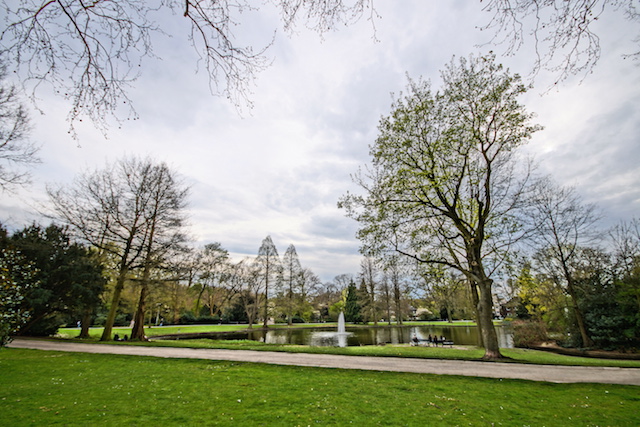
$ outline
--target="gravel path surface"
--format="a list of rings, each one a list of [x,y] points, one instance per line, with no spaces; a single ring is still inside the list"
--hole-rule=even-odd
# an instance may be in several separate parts
[[[132,346],[74,343],[46,340],[23,339],[17,338],[8,347],[54,351],[60,351],[174,358],[186,358],[235,361],[328,368],[369,370],[468,376],[493,378],[518,379],[563,383],[608,383],[640,386],[640,368],[591,367],[564,366],[485,362],[382,357],[350,356],[260,351],[206,349]]]

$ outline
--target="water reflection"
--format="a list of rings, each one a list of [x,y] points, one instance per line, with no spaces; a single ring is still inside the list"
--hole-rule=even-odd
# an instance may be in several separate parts
[[[302,328],[298,329],[280,328],[221,334],[201,334],[199,338],[205,338],[223,340],[252,340],[275,344],[290,344],[320,346],[349,346],[395,344],[410,343],[411,339],[415,334],[419,339],[426,340],[429,335],[441,337],[442,336],[458,345],[478,345],[479,341],[477,326],[455,326],[447,325],[411,326],[347,327],[346,335],[337,333],[335,327],[327,328]],[[497,326],[496,331],[500,348],[513,348],[513,341],[511,331],[508,326]]]

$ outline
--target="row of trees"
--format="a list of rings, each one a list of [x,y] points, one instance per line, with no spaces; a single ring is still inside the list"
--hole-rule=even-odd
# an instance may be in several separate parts
[[[126,158],[104,168],[80,174],[70,186],[48,188],[53,215],[63,226],[51,225],[46,228],[35,224],[8,236],[4,231],[2,259],[8,273],[3,276],[4,295],[17,315],[5,322],[14,332],[20,319],[29,318],[20,333],[49,335],[73,318],[81,319],[82,336],[86,337],[94,315],[103,317],[104,331],[101,340],[110,340],[116,320],[122,321],[122,313],[133,313],[131,339],[145,339],[144,324],[154,310],[157,318],[169,313],[172,321],[179,321],[185,311],[191,311],[196,319],[206,307],[210,319],[227,317],[253,324],[260,319],[265,327],[271,318],[283,319],[290,324],[296,319],[310,320],[314,311],[309,297],[319,288],[320,280],[310,269],[302,267],[294,246],[290,245],[281,258],[270,236],[264,239],[255,258],[234,262],[220,243],[213,243],[197,250],[189,247],[185,224],[185,210],[189,190],[166,164],[148,159]],[[34,272],[34,277],[27,279],[22,272]],[[7,298],[14,292],[17,298]]]
[[[636,219],[620,223],[607,232],[591,238],[589,244],[563,245],[546,245],[522,260],[513,281],[508,282],[508,294],[511,298],[504,311],[516,318],[537,322],[550,332],[563,334],[568,345],[588,347],[593,346],[606,349],[637,348],[640,343],[640,222]]]
[[[286,323],[335,320],[341,311],[346,311],[349,321],[362,322],[394,321],[401,323],[412,315],[411,299],[424,290],[425,281],[417,277],[414,269],[396,256],[389,257],[383,265],[370,257],[363,259],[360,274],[340,274],[331,282],[323,284],[314,272],[302,266],[294,245],[289,245],[281,257],[270,235],[263,240],[255,256],[235,262],[220,243],[211,243],[197,249],[189,247],[184,228],[184,208],[188,190],[165,164],[146,159],[131,158],[122,160],[103,169],[83,174],[70,186],[49,189],[54,212],[65,225],[31,225],[10,234],[3,228],[0,241],[2,272],[2,328],[3,344],[10,334],[51,335],[62,325],[81,324],[80,337],[89,337],[89,328],[93,323],[106,326],[101,340],[110,340],[113,326],[132,324],[131,338],[145,340],[145,324],[207,322],[247,322],[250,328],[261,320],[264,328],[271,321]]]
[[[581,337],[581,345],[588,347],[593,345],[580,301],[580,291],[572,263],[594,236],[597,215],[595,206],[583,204],[573,189],[560,188],[548,177],[536,177],[531,162],[519,156],[519,148],[542,128],[532,122],[533,117],[517,99],[528,90],[517,74],[512,74],[496,63],[494,55],[452,60],[442,73],[443,87],[435,92],[428,81],[410,81],[407,92],[394,102],[390,116],[381,118],[378,138],[371,147],[372,165],[355,175],[355,182],[363,189],[363,194],[347,194],[338,204],[362,226],[358,232],[364,254],[383,260],[391,253],[399,254],[421,265],[427,274],[433,278],[461,275],[468,286],[485,350],[485,359],[502,358],[493,324],[495,279],[505,279],[518,253],[536,253],[547,271],[553,271],[554,280],[567,296],[567,301]],[[634,334],[638,338],[640,328],[636,327]]]

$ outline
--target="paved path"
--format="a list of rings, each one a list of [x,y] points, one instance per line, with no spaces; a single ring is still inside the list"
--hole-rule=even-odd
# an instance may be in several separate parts
[[[314,367],[419,373],[517,379],[563,383],[604,383],[633,385],[640,386],[640,368],[588,367],[541,365],[529,365],[525,364],[404,358],[355,356],[259,351],[182,348],[73,343],[45,340],[15,339],[8,347],[56,351],[112,354],[174,358],[186,358],[250,362]]]

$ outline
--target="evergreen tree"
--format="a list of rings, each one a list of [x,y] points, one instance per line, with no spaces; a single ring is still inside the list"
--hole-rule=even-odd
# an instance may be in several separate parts
[[[355,282],[354,284],[352,280],[348,285],[347,290],[344,315],[345,315],[345,321],[355,323],[361,323],[363,320],[361,312],[362,308],[358,301],[358,297]]]

